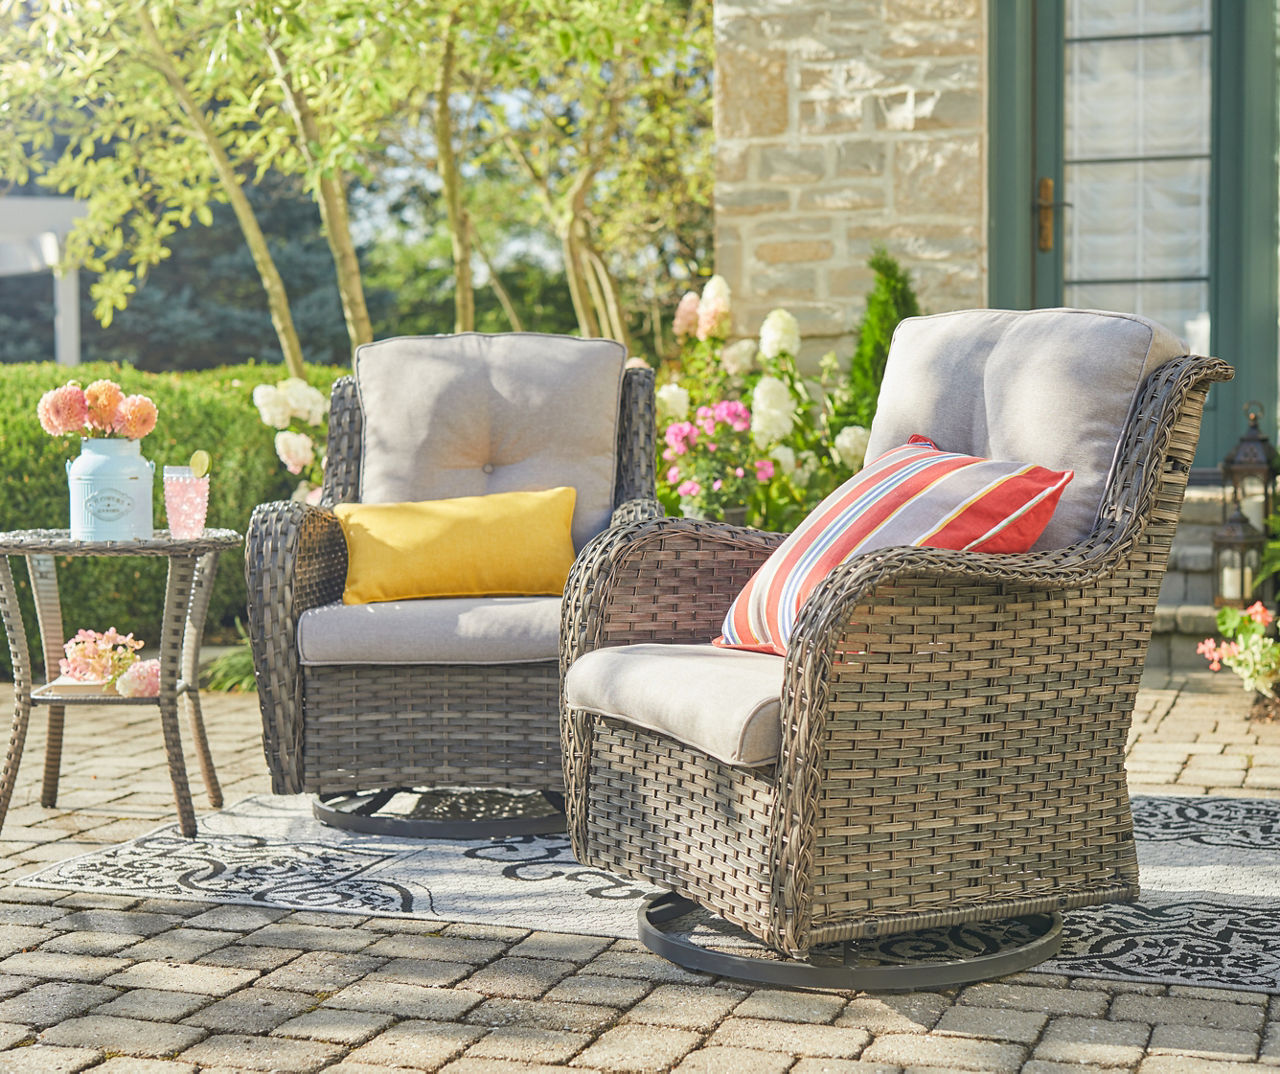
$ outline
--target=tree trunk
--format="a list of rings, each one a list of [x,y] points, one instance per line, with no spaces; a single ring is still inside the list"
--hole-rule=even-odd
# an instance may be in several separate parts
[[[199,106],[162,43],[146,8],[138,8],[151,59],[166,81],[196,134],[204,144],[214,165],[217,176],[236,216],[267,296],[272,323],[282,350],[285,365],[290,375],[301,378],[305,376],[301,346],[292,318],[286,290],[269,250],[268,244],[233,166],[212,125]]]
[[[444,45],[435,92],[435,109],[434,126],[437,154],[437,166],[442,181],[448,227],[450,232],[455,275],[455,332],[473,331],[475,323],[474,287],[471,265],[470,228],[462,196],[462,182],[453,145],[454,130],[450,102],[455,60],[454,33],[457,17],[456,11],[450,15],[444,29]]]
[[[490,283],[509,322],[511,329],[516,332],[524,331],[522,324],[510,295],[502,283],[496,270],[474,230],[468,217],[468,231],[472,247],[481,259],[487,269]]]
[[[579,238],[573,221],[562,231],[561,238],[566,278],[578,323],[580,336],[588,337],[599,336],[598,326],[595,320]]]
[[[317,179],[316,201],[334,265],[343,313],[353,354],[356,347],[372,340],[372,329],[364,294],[360,269],[351,230],[345,185],[339,174],[320,174]],[[273,68],[282,87],[296,126],[303,155],[310,166],[316,166],[310,146],[321,144],[319,124],[310,104],[296,88],[278,48],[268,40],[267,49]]]

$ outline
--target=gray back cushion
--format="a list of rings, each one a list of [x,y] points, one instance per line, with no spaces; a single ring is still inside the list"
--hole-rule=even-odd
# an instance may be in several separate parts
[[[355,375],[363,418],[360,493],[362,502],[405,502],[572,486],[578,491],[571,533],[576,550],[607,526],[614,503],[618,417],[626,349],[616,341],[527,333],[495,335],[467,333],[453,336],[403,337],[361,345],[355,353]]]
[[[1044,309],[1027,311],[971,310],[903,320],[894,334],[866,456],[869,461],[918,433],[930,437],[944,450],[1076,471],[1036,549],[1064,547],[1091,533],[1119,448],[1121,435],[1137,393],[1147,374],[1168,360],[1187,353],[1186,345],[1157,323],[1133,315],[1074,309]]]

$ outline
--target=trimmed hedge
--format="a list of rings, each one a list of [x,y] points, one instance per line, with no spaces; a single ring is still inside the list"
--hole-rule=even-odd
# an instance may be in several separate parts
[[[185,464],[196,448],[208,450],[212,458],[208,525],[244,532],[253,509],[259,503],[288,497],[295,485],[274,453],[274,431],[262,423],[250,397],[259,383],[275,383],[287,375],[279,365],[251,363],[209,370],[154,374],[115,364],[88,363],[72,368],[46,363],[0,365],[0,530],[68,527],[70,504],[65,464],[79,453],[79,436],[49,437],[36,419],[36,404],[44,392],[74,378],[84,386],[101,377],[116,380],[127,394],[142,393],[154,399],[160,413],[155,431],[142,440],[142,455],[155,463],[153,519],[157,529],[166,527],[161,476],[163,465]],[[81,628],[104,630],[110,626],[135,634],[151,647],[158,643],[167,561],[132,557],[100,559],[69,557],[58,562],[64,633],[69,637]],[[229,637],[236,617],[244,618],[245,594],[242,556],[232,552],[221,557],[208,620],[208,635]],[[25,570],[14,561],[14,573],[33,661],[41,664],[39,636]],[[348,370],[335,367],[309,367],[306,379],[327,395],[333,381]],[[3,647],[0,666],[10,678],[12,673],[7,647]]]

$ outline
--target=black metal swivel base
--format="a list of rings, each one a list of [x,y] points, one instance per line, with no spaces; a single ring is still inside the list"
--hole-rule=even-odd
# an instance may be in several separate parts
[[[1060,914],[1034,914],[1015,919],[1029,930],[1031,938],[1018,945],[987,954],[946,961],[925,961],[907,964],[854,964],[855,944],[843,944],[843,962],[834,960],[827,964],[793,959],[774,959],[736,955],[699,946],[688,939],[668,933],[657,927],[699,908],[693,902],[669,891],[648,897],[641,906],[638,914],[639,938],[647,948],[679,966],[757,983],[805,988],[900,992],[949,986],[997,977],[1024,970],[1055,955],[1062,944],[1062,919]]]
[[[480,839],[513,836],[553,834],[565,831],[564,794],[553,791],[521,791],[459,787],[418,787],[319,794],[313,802],[313,814],[324,824],[352,832],[420,839]]]

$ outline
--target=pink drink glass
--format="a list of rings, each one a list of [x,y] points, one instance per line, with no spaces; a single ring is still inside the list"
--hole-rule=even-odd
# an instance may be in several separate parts
[[[166,511],[170,535],[177,538],[198,538],[203,534],[207,512],[209,484],[208,475],[197,478],[193,476],[190,467],[178,466],[165,466],[164,471],[164,491]]]

